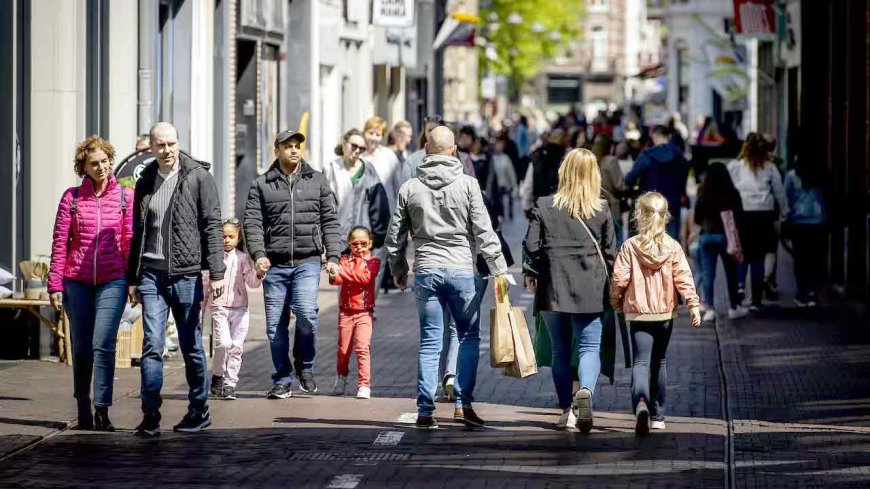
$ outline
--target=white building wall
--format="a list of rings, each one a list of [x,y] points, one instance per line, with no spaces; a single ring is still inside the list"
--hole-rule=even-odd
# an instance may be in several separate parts
[[[724,20],[733,16],[731,3],[717,0],[694,0],[685,4],[671,4],[665,8],[665,23],[670,34],[668,39],[667,90],[668,112],[680,111],[678,100],[678,71],[677,48],[682,42],[687,48],[689,71],[689,91],[684,121],[690,126],[698,117],[711,115],[713,111],[712,87],[708,79],[709,68],[703,48],[705,42],[711,35],[710,31],[705,25],[724,35]]]
[[[192,2],[191,49],[190,86],[183,89],[189,90],[191,129],[189,146],[191,154],[208,162],[212,162],[214,155],[214,112],[213,108],[214,94],[213,60],[214,46],[214,2],[206,0],[187,0]]]
[[[74,149],[85,136],[86,22],[85,0],[41,0],[31,3],[31,41],[30,160],[30,258],[50,254],[53,224],[60,197],[65,189],[78,183],[73,167]]]
[[[109,64],[110,68],[109,85],[109,137],[116,150],[118,161],[133,152],[138,133],[137,128],[138,121],[136,108],[138,100],[138,59],[136,55],[138,51],[138,0],[113,0],[109,10]]]

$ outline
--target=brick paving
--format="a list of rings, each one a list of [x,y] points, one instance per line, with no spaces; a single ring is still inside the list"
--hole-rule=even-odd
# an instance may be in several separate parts
[[[596,427],[589,436],[551,430],[557,416],[549,368],[527,380],[504,378],[488,367],[488,314],[483,314],[482,358],[476,392],[478,412],[491,423],[486,431],[470,431],[451,422],[451,405],[439,404],[437,413],[442,429],[424,433],[397,421],[402,414],[415,411],[416,351],[420,337],[412,293],[381,295],[372,348],[374,399],[367,401],[325,395],[331,390],[336,348],[336,292],[323,282],[320,300],[321,320],[316,367],[321,394],[310,396],[295,390],[293,399],[272,402],[263,398],[272,369],[265,333],[261,295],[252,294],[252,323],[236,402],[211,401],[214,426],[203,434],[188,436],[166,432],[184,413],[187,392],[177,359],[171,360],[164,388],[164,434],[158,439],[141,440],[129,434],[139,419],[138,370],[119,370],[112,419],[122,431],[107,435],[65,430],[25,452],[0,461],[0,487],[99,487],[196,486],[329,487],[358,481],[357,487],[690,487],[724,487],[729,481],[727,424],[724,420],[716,335],[713,327],[690,328],[684,316],[678,320],[669,352],[669,428],[644,439],[635,438],[630,413],[629,371],[618,367],[614,385],[602,380],[596,393]],[[859,382],[866,371],[867,352],[847,335],[831,342],[830,350],[815,351],[814,336],[826,330],[821,324],[814,330],[802,320],[768,318],[720,325],[735,434],[736,486],[820,486],[829,481],[860,485],[867,482],[867,387]],[[43,362],[23,362],[0,373],[0,451],[58,432],[55,422],[65,423],[75,417],[69,368]],[[788,409],[789,392],[799,391],[806,379],[813,379],[798,409]],[[518,251],[525,223],[508,224],[505,235]],[[529,307],[532,296],[518,286],[510,291],[514,304]],[[383,432],[403,433],[395,446],[373,445]],[[783,448],[782,456],[769,456],[769,443]],[[781,350],[776,357],[767,356],[773,344]],[[833,364],[822,361],[831,354],[838,360]],[[769,334],[772,329],[782,332],[779,340]],[[797,358],[786,358],[792,346]],[[488,292],[483,311],[492,303]],[[807,458],[813,463],[792,463]]]

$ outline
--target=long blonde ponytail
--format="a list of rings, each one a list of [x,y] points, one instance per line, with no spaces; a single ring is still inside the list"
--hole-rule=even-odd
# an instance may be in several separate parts
[[[660,256],[666,253],[665,243],[666,227],[671,217],[668,207],[668,203],[664,196],[656,192],[648,192],[637,199],[633,218],[636,223],[642,251],[652,256]]]

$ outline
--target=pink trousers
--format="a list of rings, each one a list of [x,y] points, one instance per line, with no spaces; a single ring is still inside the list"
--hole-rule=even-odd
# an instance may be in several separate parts
[[[215,348],[212,371],[213,375],[223,377],[225,385],[236,387],[242,360],[243,346],[249,326],[249,312],[247,307],[240,307],[212,306],[211,311]]]

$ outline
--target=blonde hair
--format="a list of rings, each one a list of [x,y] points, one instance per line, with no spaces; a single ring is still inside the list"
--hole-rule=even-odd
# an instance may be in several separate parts
[[[637,199],[633,217],[636,222],[641,251],[652,256],[661,256],[666,252],[665,243],[666,227],[671,217],[668,207],[668,202],[662,194],[655,192],[647,192]]]
[[[567,154],[558,170],[558,189],[554,196],[553,208],[567,211],[572,217],[580,219],[589,219],[604,208],[605,202],[601,197],[601,177],[596,157],[591,151],[584,149],[574,149]]]
[[[374,116],[365,121],[363,132],[367,132],[372,129],[376,128],[379,129],[382,134],[385,134],[387,129],[387,122],[383,119],[377,116]]]

